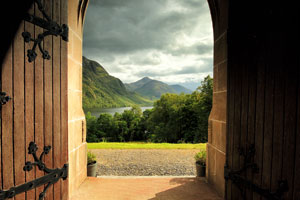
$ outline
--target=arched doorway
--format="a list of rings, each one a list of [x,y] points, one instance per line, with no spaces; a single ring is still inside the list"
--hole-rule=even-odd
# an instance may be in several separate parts
[[[299,199],[299,132],[299,60],[297,55],[298,29],[299,9],[296,4],[259,3],[255,1],[242,5],[241,3],[224,1],[209,1],[214,27],[215,53],[214,58],[216,79],[227,83],[227,88],[221,88],[225,85],[216,83],[217,90],[214,94],[214,108],[210,118],[211,124],[210,131],[211,135],[208,160],[209,170],[208,179],[220,193],[226,192],[226,199],[240,199],[244,197],[257,199],[261,197],[259,190],[253,191],[254,185],[250,183],[250,190],[248,184],[241,180],[243,186],[241,190],[232,183],[233,175],[230,170],[238,170],[243,164],[243,150],[248,146],[241,142],[246,138],[243,133],[248,132],[247,141],[252,141],[251,132],[255,139],[256,154],[254,158],[259,169],[258,174],[250,171],[249,177],[254,184],[268,193],[283,188],[279,191],[285,199]],[[4,190],[18,183],[19,177],[23,183],[26,179],[24,172],[16,170],[24,164],[26,151],[25,138],[16,137],[19,132],[31,126],[40,127],[40,123],[34,125],[31,117],[17,117],[24,110],[13,109],[22,98],[16,98],[13,94],[14,104],[10,103],[2,107],[9,112],[2,111],[1,152],[1,183]],[[60,128],[54,127],[60,132],[62,127],[68,127],[69,138],[63,142],[62,149],[66,150],[66,143],[73,146],[68,148],[68,159],[71,167],[69,177],[73,177],[70,188],[76,189],[85,178],[84,170],[86,163],[78,157],[85,158],[85,148],[84,119],[78,103],[71,103],[80,100],[80,92],[74,89],[78,94],[63,89],[61,98],[69,97],[68,105],[72,110],[66,109],[69,116]],[[68,1],[68,8],[62,7],[59,13],[68,17],[68,22],[71,34],[69,46],[64,50],[81,60],[81,53],[82,24],[87,1]],[[10,93],[17,89],[18,81],[26,78],[26,73],[10,68],[6,77],[3,72],[1,78],[7,78],[6,87],[2,79],[2,89],[6,89]],[[82,62],[70,56],[64,56],[60,63],[65,64],[70,71],[61,74],[68,74],[69,81],[67,85],[76,85],[80,79],[78,71],[71,76],[73,66]],[[227,158],[225,159],[224,148],[224,143],[218,140],[218,133],[227,132]],[[224,158],[227,163],[227,186],[224,190],[224,181],[222,173]],[[19,59],[13,60],[10,55],[10,63],[8,59],[2,63],[2,72],[6,65],[11,66],[18,63]],[[68,189],[62,185],[63,198],[67,199]],[[10,155],[17,157],[21,155],[20,162],[14,162]],[[11,15],[16,14],[13,6],[8,6]],[[278,185],[278,181],[286,181],[288,189],[284,188],[285,184]],[[67,1],[60,1],[54,5],[66,5]],[[24,52],[19,55],[24,59],[20,64],[24,64],[25,57]],[[22,129],[12,128],[21,123]],[[22,79],[9,79],[13,75]],[[52,112],[56,113],[60,108],[55,108]],[[41,120],[37,112],[36,120]],[[23,93],[15,91],[16,96]],[[13,174],[21,173],[20,177]],[[24,136],[24,130],[19,134]],[[5,129],[6,123],[10,128]],[[9,33],[16,33],[13,29]],[[27,89],[34,90],[34,86]],[[31,83],[35,82],[30,77]],[[77,173],[76,169],[83,172]],[[220,94],[226,89],[226,93]],[[76,121],[75,125],[69,125]],[[6,50],[1,52],[9,51],[5,46]],[[37,100],[34,104],[41,102]],[[241,18],[244,23],[240,23]],[[8,28],[10,23],[6,23]],[[3,118],[7,118],[4,123]],[[14,118],[16,123],[12,123]],[[26,123],[26,119],[31,121]],[[25,104],[21,103],[21,107]],[[7,152],[11,152],[8,156]]]
[[[124,81],[124,77],[133,80],[144,77],[137,77],[133,75],[142,73],[147,77],[148,73],[156,74],[166,74],[163,78],[167,78],[175,80],[181,78],[175,74],[190,75],[185,79],[191,79],[198,76],[197,87],[200,83],[200,77],[203,78],[201,72],[206,72],[206,67],[212,75],[212,29],[210,13],[206,2],[177,2],[165,1],[157,2],[131,1],[126,3],[114,1],[95,1],[90,3],[91,7],[88,8],[84,31],[84,56],[90,59],[98,61],[107,71],[120,78]],[[147,59],[153,62],[148,65],[156,69],[144,68],[142,61]],[[135,68],[139,72],[131,71],[130,73],[126,72],[126,68]],[[157,62],[158,59],[168,60],[168,64]],[[159,58],[153,61],[149,58],[154,54]],[[140,58],[136,65],[136,57]],[[192,61],[192,63],[183,63],[185,62]],[[159,70],[163,68],[165,72]],[[183,37],[178,37],[179,35],[183,35]],[[175,56],[167,56],[172,54]],[[177,36],[174,40],[174,35]],[[126,51],[130,53],[125,54]]]

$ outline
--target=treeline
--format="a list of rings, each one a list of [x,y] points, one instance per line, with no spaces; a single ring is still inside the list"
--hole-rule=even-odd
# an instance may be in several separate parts
[[[191,94],[163,94],[160,99],[155,102],[153,108],[142,112],[140,108],[134,105],[131,110],[126,110],[121,114],[117,113],[113,116],[109,114],[102,114],[97,118],[91,115],[91,113],[87,113],[86,117],[87,121],[87,142],[99,142],[103,141],[116,142],[141,141],[156,142],[163,142],[176,143],[180,142],[192,143],[207,142],[208,117],[212,106],[212,99],[213,81],[211,77],[207,76],[202,82],[200,87],[198,87],[196,91]]]

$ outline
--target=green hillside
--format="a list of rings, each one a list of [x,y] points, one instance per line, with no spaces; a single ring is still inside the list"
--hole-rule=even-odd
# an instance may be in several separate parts
[[[135,105],[146,106],[150,106],[154,103],[152,101],[143,97],[135,92],[129,91],[127,90],[121,80],[109,75],[106,71],[100,64],[96,62],[83,57],[83,106],[84,110],[98,109],[102,108],[113,107],[122,107]]]
[[[176,84],[177,85],[170,85],[170,87],[171,87],[175,90],[177,94],[183,93],[187,94],[191,94],[192,92],[192,91],[180,85]]]
[[[177,94],[184,93],[188,94],[193,92],[192,91],[180,85],[169,85],[160,81],[154,80],[147,77],[144,77],[144,78],[133,83],[125,84],[125,85],[128,90],[136,92],[146,97],[154,100],[160,98],[162,94],[169,93],[173,93]]]
[[[158,99],[160,98],[162,94],[167,93],[176,93],[176,91],[168,85],[162,82],[156,80],[152,80],[141,87],[135,90],[138,93],[148,97],[152,99]]]
[[[153,80],[147,77],[145,77],[135,82],[127,84],[126,82],[125,85],[125,86],[128,90],[133,91],[141,87],[147,83],[152,81]]]

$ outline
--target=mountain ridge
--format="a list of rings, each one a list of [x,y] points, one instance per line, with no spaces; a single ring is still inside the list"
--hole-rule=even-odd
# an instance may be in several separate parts
[[[169,85],[161,81],[155,80],[148,77],[145,77],[133,83],[126,83],[124,84],[127,89],[131,91],[136,92],[152,100],[159,99],[162,94],[169,93],[174,93],[178,94],[183,93],[192,93],[192,91],[178,84],[173,85]]]
[[[83,78],[82,76],[83,84],[83,106],[84,110],[91,110],[110,107],[123,107],[135,105],[146,106],[152,105],[153,103],[151,100],[147,99],[136,92],[128,91],[125,86],[121,80],[111,75],[105,70],[103,66],[95,61],[89,59],[83,56],[82,64],[83,68]]]

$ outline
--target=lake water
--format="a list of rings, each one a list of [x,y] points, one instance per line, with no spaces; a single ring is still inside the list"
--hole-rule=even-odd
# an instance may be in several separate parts
[[[102,113],[107,113],[113,115],[117,112],[121,114],[122,112],[123,114],[124,110],[129,110],[132,108],[130,107],[121,107],[117,108],[104,108],[100,110],[94,111],[90,111],[92,116],[100,117],[98,116]],[[142,111],[142,112],[146,110],[147,109],[151,109],[154,107],[141,107]]]

